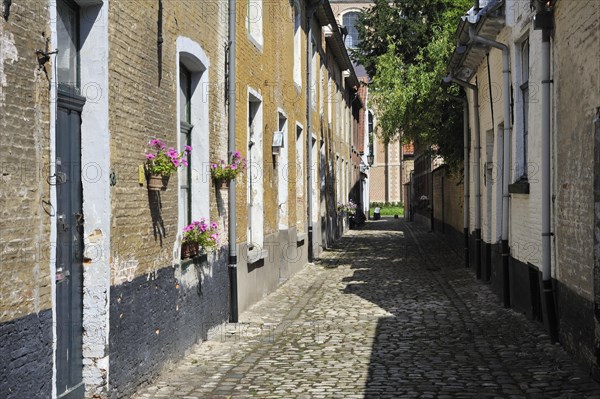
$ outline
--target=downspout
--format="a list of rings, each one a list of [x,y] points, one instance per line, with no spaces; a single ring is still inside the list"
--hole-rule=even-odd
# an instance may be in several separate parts
[[[464,181],[463,185],[464,191],[463,220],[464,250],[464,256],[465,268],[469,268],[469,209],[470,187],[470,170],[469,147],[469,126],[468,103],[466,98],[450,95],[449,97],[463,104],[463,131],[464,153]]]
[[[541,81],[542,85],[541,90],[542,124],[542,180],[541,184],[542,192],[542,266],[543,288],[544,294],[543,301],[546,312],[544,319],[547,323],[547,326],[552,343],[558,342],[558,332],[551,273],[551,238],[553,234],[551,230],[551,152],[550,144],[551,138],[551,118],[550,85],[552,83],[550,69],[551,58],[550,39],[550,29],[543,29],[541,65]]]
[[[510,54],[508,46],[502,43],[489,39],[477,35],[474,26],[469,26],[469,34],[471,42],[482,44],[486,46],[493,47],[502,51],[503,65],[503,107],[504,121],[503,144],[503,167],[502,190],[503,195],[502,208],[502,231],[501,235],[503,280],[503,301],[505,307],[510,307],[509,263],[510,250],[508,241],[509,207],[509,195],[508,188],[510,176],[510,146],[511,114],[510,101],[511,97],[510,72]]]
[[[481,274],[481,210],[480,161],[480,152],[481,148],[480,141],[479,100],[479,95],[477,86],[449,75],[443,81],[447,83],[452,82],[462,86],[465,90],[470,88],[473,92],[474,122],[474,152],[473,167],[475,174],[474,178],[475,232],[475,252],[476,272],[479,277]],[[468,142],[465,140],[465,187],[465,201],[468,201],[469,169],[470,165],[466,162],[471,159],[468,154]],[[468,207],[465,204],[465,222],[466,229],[465,233],[466,237],[466,250],[468,251]],[[468,109],[465,109],[464,116],[468,119]],[[468,137],[468,127],[465,127],[465,137]],[[466,266],[468,266],[468,252],[466,253]]]
[[[228,57],[228,68],[229,82],[227,103],[228,109],[228,151],[230,160],[235,151],[236,123],[235,107],[236,95],[236,0],[229,0],[229,34]],[[237,252],[236,211],[236,182],[234,178],[229,185],[228,200],[228,231],[229,249],[228,268],[230,288],[230,310],[229,321],[232,323],[238,323],[238,297],[237,274]]]
[[[314,260],[313,235],[313,213],[314,213],[312,197],[313,197],[313,189],[312,185],[314,180],[314,173],[312,151],[312,90],[311,86],[312,78],[312,54],[313,50],[312,39],[313,34],[312,27],[312,22],[316,8],[322,4],[324,0],[320,0],[317,4],[307,6],[307,58],[306,62],[307,70],[307,80],[306,84],[307,96],[306,111],[307,119],[306,123],[307,127],[307,163],[308,168],[307,175],[308,229],[308,262],[312,263]]]

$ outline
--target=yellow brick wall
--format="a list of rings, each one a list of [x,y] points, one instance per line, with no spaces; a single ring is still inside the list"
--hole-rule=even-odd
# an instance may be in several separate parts
[[[50,269],[52,247],[48,239],[50,228],[50,214],[56,208],[49,202],[50,187],[48,183],[50,158],[49,141],[49,111],[54,102],[49,100],[49,92],[52,69],[50,63],[46,64],[45,71],[39,68],[34,49],[46,49],[46,39],[50,37],[48,9],[37,2],[14,0],[11,7],[11,15],[7,21],[0,17],[0,46],[2,53],[0,65],[0,157],[2,164],[0,188],[0,207],[2,214],[0,221],[0,323],[51,308],[52,303]]]
[[[210,159],[226,158],[227,128],[224,104],[224,46],[227,36],[227,5],[217,1],[207,2],[169,0],[163,1],[163,15],[162,78],[159,82],[159,62],[157,54],[157,27],[158,11],[155,3],[134,0],[110,3],[109,47],[109,113],[111,140],[111,163],[119,182],[111,191],[112,209],[111,236],[112,240],[111,275],[113,284],[149,273],[172,263],[174,243],[178,232],[178,186],[177,175],[171,176],[167,190],[160,193],[160,203],[156,203],[144,185],[138,184],[138,165],[143,164],[148,141],[159,137],[169,146],[177,147],[177,52],[176,41],[179,36],[185,36],[198,43],[205,51],[210,61],[210,90],[206,98],[209,104]],[[214,186],[210,185],[211,220],[219,220],[221,227],[226,229],[226,218],[219,214]]]

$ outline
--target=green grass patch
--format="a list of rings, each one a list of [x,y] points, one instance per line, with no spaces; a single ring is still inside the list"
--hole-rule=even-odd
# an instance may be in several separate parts
[[[386,206],[380,206],[381,210],[380,214],[383,216],[393,216],[398,215],[399,217],[403,217],[404,215],[404,207],[400,205],[390,205]],[[373,217],[374,213],[375,206],[371,205],[370,212],[371,217]]]

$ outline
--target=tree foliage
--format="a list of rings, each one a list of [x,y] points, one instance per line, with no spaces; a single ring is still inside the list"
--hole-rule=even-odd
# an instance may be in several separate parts
[[[364,65],[371,77],[370,92],[379,125],[378,133],[386,143],[402,138],[403,140],[435,145],[437,154],[442,156],[451,167],[457,167],[462,161],[462,105],[447,94],[460,95],[459,88],[443,86],[441,82],[446,73],[446,65],[455,45],[455,30],[460,17],[469,7],[472,1],[460,0],[398,0],[391,2],[377,0],[374,7],[364,12],[359,19],[358,27],[361,41],[354,55],[356,60]]]

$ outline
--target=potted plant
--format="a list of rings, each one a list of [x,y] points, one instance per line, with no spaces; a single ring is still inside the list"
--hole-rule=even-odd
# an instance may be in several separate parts
[[[159,190],[165,190],[169,178],[179,167],[183,166],[187,167],[189,163],[187,159],[192,150],[191,146],[185,146],[184,150],[180,152],[171,147],[167,149],[166,145],[159,139],[153,139],[147,144],[151,147],[152,151],[145,154],[146,160],[145,168],[147,181],[148,190],[154,191]]]
[[[218,224],[215,222],[209,222],[204,218],[199,221],[194,221],[183,229],[183,237],[181,253],[181,258],[184,259],[191,258],[200,254],[206,254],[215,250],[217,246],[219,236],[218,231]]]
[[[232,156],[231,162],[227,163],[221,159],[219,163],[213,163],[210,165],[211,171],[211,175],[217,187],[222,188],[228,186],[229,182],[234,179],[247,168],[247,163],[246,159],[242,157],[239,151],[235,151]]]

